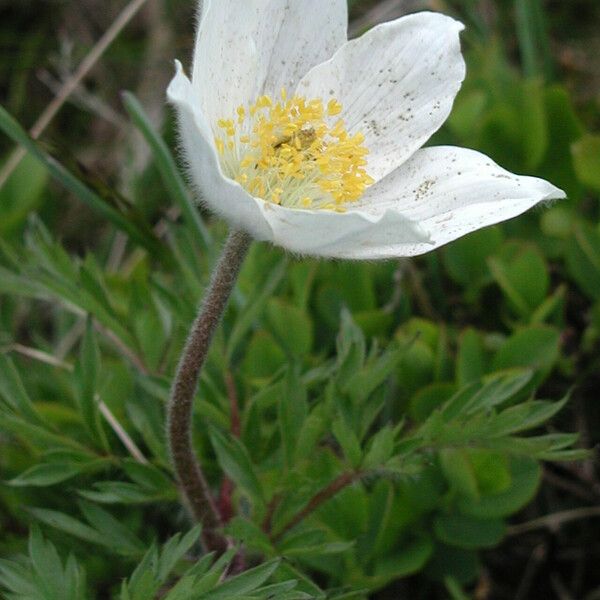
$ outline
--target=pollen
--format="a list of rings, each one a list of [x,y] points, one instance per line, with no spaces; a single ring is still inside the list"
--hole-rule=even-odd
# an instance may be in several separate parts
[[[343,112],[343,106],[334,98],[325,104],[321,99],[307,99],[299,95],[291,96],[283,88],[278,99],[263,94],[253,104],[237,106],[234,117],[218,119],[215,129],[215,143],[224,174],[238,183],[250,193],[266,201],[291,208],[345,211],[344,205],[357,201],[374,181],[366,171],[368,150],[365,144],[365,137],[360,133],[349,133],[343,120],[339,117]]]

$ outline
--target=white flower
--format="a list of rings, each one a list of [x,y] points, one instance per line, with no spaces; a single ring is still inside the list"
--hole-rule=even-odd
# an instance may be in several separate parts
[[[420,148],[447,118],[466,71],[458,38],[463,24],[440,14],[426,12],[410,15],[374,28],[357,40],[347,41],[347,0],[206,0],[200,12],[192,81],[185,76],[180,63],[167,95],[178,111],[181,139],[191,174],[207,206],[239,229],[300,254],[357,259],[367,259],[414,255],[426,252],[479,228],[514,217],[542,201],[565,197],[563,192],[544,180],[511,174],[478,152],[456,147]]]

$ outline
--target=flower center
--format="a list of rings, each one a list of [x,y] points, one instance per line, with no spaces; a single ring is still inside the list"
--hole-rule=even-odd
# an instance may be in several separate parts
[[[276,102],[270,96],[263,96],[250,106],[238,106],[236,118],[218,120],[215,141],[224,174],[239,183],[250,193],[267,201],[293,208],[317,208],[344,211],[344,204],[358,200],[368,186],[375,182],[365,171],[367,150],[364,144],[364,136],[360,133],[349,135],[343,120],[334,118],[342,112],[342,105],[333,98],[326,106],[321,99],[308,100],[300,96],[288,97],[284,88],[281,93],[281,100]]]

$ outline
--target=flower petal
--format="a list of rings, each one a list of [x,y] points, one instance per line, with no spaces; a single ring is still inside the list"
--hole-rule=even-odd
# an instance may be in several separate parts
[[[410,160],[369,189],[357,208],[376,216],[391,211],[397,211],[410,221],[417,223],[430,234],[432,243],[410,245],[392,243],[386,246],[357,247],[348,257],[359,259],[371,259],[422,254],[478,229],[515,217],[542,201],[565,198],[564,192],[546,181],[538,178],[515,175],[501,168],[488,157],[476,151],[453,147],[432,147],[418,150]]]
[[[375,215],[361,210],[342,213],[324,210],[303,210],[287,208],[268,203],[264,203],[266,217],[273,232],[273,243],[295,253],[306,255],[337,258],[352,258],[366,249],[393,246],[397,248],[406,247],[411,248],[416,244],[430,245],[428,233],[396,210],[384,210]]]
[[[314,66],[330,58],[347,40],[347,5],[346,0],[258,0],[206,0],[201,14],[194,55],[193,84],[198,88],[202,109],[209,123],[213,123],[220,118],[231,118],[239,105],[251,101],[264,94],[279,94],[282,86],[293,92],[300,78]]]
[[[184,153],[192,180],[199,190],[201,199],[210,209],[223,217],[234,227],[245,230],[258,240],[272,240],[272,231],[263,213],[262,202],[255,199],[236,183],[223,176],[212,139],[212,133],[200,108],[197,91],[183,72],[181,64],[177,62],[177,72],[167,91],[168,98],[177,110],[179,121],[179,130]]]
[[[300,82],[297,93],[309,97],[334,97],[344,105],[343,117],[350,133],[362,132],[366,136],[365,144],[370,151],[367,170],[372,177],[379,180],[403,163],[439,128],[449,115],[455,97],[465,76],[465,65],[460,50],[459,34],[464,25],[448,17],[437,13],[422,12],[404,17],[374,28],[358,39],[346,43],[330,61],[315,67]]]

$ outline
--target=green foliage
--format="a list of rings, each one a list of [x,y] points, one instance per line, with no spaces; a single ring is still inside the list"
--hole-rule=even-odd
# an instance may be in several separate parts
[[[434,141],[479,148],[507,168],[545,177],[568,191],[569,199],[533,212],[513,222],[474,233],[425,258],[406,263],[368,264],[297,260],[263,244],[253,246],[203,372],[194,409],[194,444],[215,495],[229,517],[225,530],[234,548],[220,557],[202,553],[199,528],[189,529],[166,449],[163,412],[176,362],[225,233],[221,224],[207,221],[196,205],[168,145],[132,93],[123,96],[126,112],[149,150],[150,164],[131,185],[131,202],[65,158],[32,141],[8,111],[0,110],[0,128],[29,152],[0,194],[0,553],[0,588],[7,599],[38,600],[107,597],[129,600],[364,599],[413,574],[421,587],[462,599],[481,571],[483,553],[504,541],[509,520],[534,499],[542,480],[542,461],[585,460],[571,421],[570,386],[585,405],[582,389],[594,388],[600,330],[600,230],[598,226],[598,134],[586,129],[598,111],[584,110],[555,76],[542,2],[514,2],[515,32],[523,73],[508,62],[509,51],[487,27],[472,3],[457,3],[478,32],[467,41],[469,77],[447,125]],[[49,207],[65,190],[97,219],[94,241],[65,239]],[[148,197],[161,193],[161,211],[174,206],[183,218],[165,222],[159,237]],[[367,7],[359,0],[350,5],[361,16]]]
[[[54,545],[43,537],[38,527],[32,527],[29,540],[27,557],[20,557],[15,560],[0,560],[0,583],[10,594],[6,597],[14,600],[85,600],[87,597],[85,572],[72,555],[69,556],[64,566]]]

